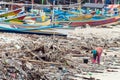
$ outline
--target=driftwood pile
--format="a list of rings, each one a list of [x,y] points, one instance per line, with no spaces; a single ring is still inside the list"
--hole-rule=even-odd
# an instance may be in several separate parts
[[[114,67],[102,66],[97,69],[96,65],[93,66],[91,63],[87,64],[84,64],[82,58],[87,57],[91,58],[89,56],[91,49],[99,45],[107,49],[110,47],[119,47],[120,41],[120,39],[119,38],[115,39],[112,39],[111,41],[104,39],[92,38],[86,38],[82,37],[81,40],[77,40],[75,39],[62,37],[54,36],[41,36],[37,35],[21,34],[17,34],[1,33],[0,36],[0,79],[7,80],[52,80],[61,80],[59,79],[66,80],[75,80],[76,74],[87,74],[87,72],[95,72],[102,73],[102,69],[103,70],[107,68],[116,68]],[[88,77],[78,76],[79,78],[87,80],[96,80],[94,78],[90,78],[90,79]],[[103,63],[106,65],[111,64],[109,63]],[[118,58],[116,62],[120,63]],[[108,62],[112,62],[109,60],[108,58]]]

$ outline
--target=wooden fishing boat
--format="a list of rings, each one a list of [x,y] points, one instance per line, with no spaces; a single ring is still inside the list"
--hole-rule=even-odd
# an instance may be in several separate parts
[[[18,8],[20,9],[13,10],[6,12],[0,14],[0,17],[3,17],[14,16],[21,12],[22,10],[22,8]]]
[[[71,20],[74,21],[82,20],[89,19],[93,17],[93,15],[89,14],[85,14],[87,15],[82,15],[74,17],[71,17],[70,20],[71,22]]]
[[[38,17],[35,16],[36,17],[27,17],[27,14],[19,14],[15,16],[7,16],[6,18],[2,17],[4,18],[0,18],[0,22],[6,24],[10,24],[20,26],[24,26],[31,27],[38,26],[36,27],[41,26],[46,26],[51,24],[51,19],[47,19],[44,21],[42,21],[40,17],[36,16]],[[38,21],[37,19],[38,18]],[[39,21],[39,19],[40,19],[40,20]]]
[[[14,22],[12,21],[18,22],[22,22],[23,20],[26,16],[26,14],[22,14],[24,15],[12,16],[8,16],[7,18],[3,19],[2,18],[2,23],[3,21],[6,22]]]
[[[1,13],[0,16],[0,22],[3,22],[1,23],[5,22],[9,22],[13,21],[18,22],[22,22],[24,18],[25,18],[27,14],[19,14],[22,10],[22,8],[20,8],[18,9],[6,12]]]
[[[118,17],[113,17],[104,19],[96,20],[91,20],[77,21],[71,22],[70,25],[71,26],[75,27],[80,26],[85,26],[87,24],[91,26],[97,26],[101,25],[110,24],[116,22],[120,20],[120,19],[119,15]]]
[[[5,24],[1,23],[0,26],[0,31],[9,32],[16,33],[20,33],[27,34],[25,33],[29,34],[33,34],[44,35],[48,35],[48,36],[52,35],[63,36],[68,36],[65,34],[61,33],[61,32],[54,29],[55,28],[60,26],[56,25],[52,25],[46,26],[32,27],[20,26]]]
[[[51,20],[49,19],[43,22],[39,22],[32,20],[20,21],[12,20],[8,22],[3,22],[6,24],[14,25],[18,26],[31,27],[36,27],[43,26],[47,26],[51,24]]]
[[[34,17],[28,17],[24,18],[24,22],[27,23],[23,25],[25,25],[38,26],[46,26],[51,24],[51,19],[47,19],[49,18],[45,19],[45,21],[39,20],[42,18],[40,16],[36,16]],[[37,19],[38,17],[38,21]]]

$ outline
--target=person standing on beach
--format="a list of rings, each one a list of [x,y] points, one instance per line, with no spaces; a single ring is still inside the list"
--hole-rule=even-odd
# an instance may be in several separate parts
[[[95,49],[90,52],[94,55],[93,56],[92,63],[96,63],[97,60],[97,64],[100,64],[100,60],[102,52],[103,52],[103,48],[101,47],[96,47]]]

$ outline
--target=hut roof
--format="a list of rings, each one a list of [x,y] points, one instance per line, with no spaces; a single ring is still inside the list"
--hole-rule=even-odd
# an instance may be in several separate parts
[[[93,8],[104,8],[105,4],[101,4],[91,3],[85,3],[85,5],[84,3],[82,7]]]

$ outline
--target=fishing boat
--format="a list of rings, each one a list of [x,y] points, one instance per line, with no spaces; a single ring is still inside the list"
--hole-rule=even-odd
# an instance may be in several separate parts
[[[86,14],[82,15],[81,14],[79,18],[79,16],[77,17],[70,18],[68,21],[63,20],[65,21],[55,21],[61,23],[65,23],[69,24],[69,26],[75,27],[82,26],[86,26],[86,24],[90,25],[91,26],[99,26],[109,24],[117,23],[120,19],[120,12],[119,14],[120,9],[119,7],[118,9],[119,5],[113,5],[112,4],[112,8],[108,6],[111,6],[111,5],[109,5],[103,9],[102,10],[101,12],[99,9],[96,9],[94,14],[90,14],[89,16],[89,13],[86,17]]]
[[[3,17],[14,16],[21,12],[23,9],[21,8],[18,9],[9,11],[1,13],[0,16],[1,17]]]
[[[0,26],[0,31],[7,32],[8,32],[12,33],[10,32],[15,33],[20,33],[27,34],[25,33],[29,34],[33,34],[44,35],[50,36],[51,35],[63,36],[67,36],[68,35],[61,32],[61,31],[53,29],[55,28],[62,27],[58,25],[41,26],[37,27],[38,26],[34,27],[30,27],[22,26],[18,26],[14,25],[6,24],[1,23]]]
[[[33,17],[25,17],[24,20],[23,20],[25,24],[22,25],[26,26],[25,25],[38,26],[46,26],[51,24],[51,19],[47,18],[45,17],[47,16],[35,16]]]
[[[75,27],[80,26],[86,26],[86,24],[90,25],[91,26],[98,26],[108,24],[114,23],[120,20],[120,17],[112,17],[110,18],[103,19],[97,20],[89,20],[77,21],[71,22],[70,25],[71,26]]]
[[[0,23],[3,22],[1,23],[5,22],[16,21],[16,22],[21,21],[25,18],[27,14],[23,13],[25,14],[21,14],[21,13],[23,10],[23,8],[19,8],[19,9],[7,11],[5,12],[1,12],[0,17]]]
[[[0,21],[3,22],[14,22],[12,21],[18,22],[22,22],[23,20],[26,16],[26,14],[22,14],[24,15],[11,16],[9,16],[5,18],[1,18]]]
[[[14,9],[13,11],[9,11],[9,13],[7,13],[1,14],[1,19],[2,17],[0,24],[0,31],[12,32],[19,33],[23,33],[34,34],[49,35],[53,35],[66,36],[66,34],[59,33],[61,32],[54,29],[54,28],[58,27],[57,28],[61,25],[57,25],[51,24],[51,19],[46,19],[46,16],[44,15],[40,15],[40,17],[38,16],[39,17],[33,16],[30,17],[32,18],[25,19],[25,16],[27,15],[21,14],[21,15],[15,12],[14,13]],[[40,19],[40,23],[39,21]]]
[[[27,16],[29,15],[25,13],[19,14],[18,12],[18,14],[10,16],[2,17],[0,18],[0,22],[1,22],[5,24],[13,24],[17,26],[19,25],[20,26],[34,26],[32,27],[37,26],[46,26],[51,24],[51,20],[47,18],[46,17],[45,15],[39,16]]]
[[[108,5],[108,6],[104,8],[104,11],[100,13],[100,12],[97,8],[96,14],[94,14],[94,15],[91,19],[78,21],[71,21],[70,26],[75,26],[73,27],[78,26],[85,26],[87,24],[91,26],[96,26],[110,24],[118,22],[120,19],[120,17],[119,8],[120,10],[119,5]]]
[[[36,22],[36,19],[39,18],[40,20],[40,17],[34,17],[30,18],[24,19],[26,15],[27,14],[21,14],[23,15],[11,16],[7,16],[8,18],[1,21],[0,26],[0,31],[9,32],[22,33],[33,34],[48,35],[55,35],[62,36],[66,36],[66,34],[63,34],[58,31],[55,31],[54,29],[55,27],[59,27],[59,25],[51,25],[51,20],[49,19],[45,19],[47,20],[43,19],[46,21]]]
[[[20,26],[25,26],[30,27],[34,27],[38,26],[36,27],[41,26],[47,26],[51,24],[51,20],[49,18],[48,20],[41,22],[37,22],[34,20],[26,20],[22,22],[16,21],[12,21],[4,23],[6,24],[10,24]]]
[[[81,15],[74,17],[72,17],[68,20],[73,21],[84,20],[89,19],[93,17],[93,15],[89,14],[85,14],[87,15]]]

